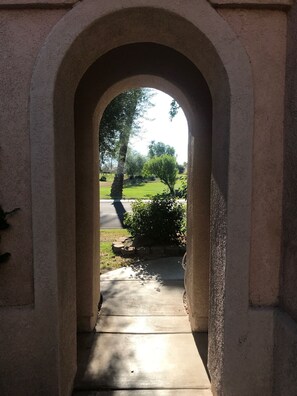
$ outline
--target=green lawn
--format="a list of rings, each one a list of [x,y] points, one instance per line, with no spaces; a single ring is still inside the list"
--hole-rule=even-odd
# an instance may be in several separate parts
[[[128,199],[145,199],[150,198],[156,194],[160,194],[164,192],[168,192],[168,188],[162,183],[158,179],[155,181],[151,181],[144,183],[144,182],[137,185],[128,185],[124,186],[123,193],[123,198]],[[100,199],[110,199],[110,193],[111,181],[104,182],[100,182]],[[180,181],[179,179],[174,187],[177,188],[181,185]]]
[[[115,255],[112,250],[112,242],[116,241],[119,238],[123,236],[130,236],[129,232],[125,229],[101,229],[100,232],[100,273],[104,273],[108,271],[132,264],[138,259],[129,258],[130,259]]]
[[[114,173],[100,173],[99,178],[99,180],[102,176],[106,177],[106,182],[108,182],[112,183],[112,182],[114,178]]]

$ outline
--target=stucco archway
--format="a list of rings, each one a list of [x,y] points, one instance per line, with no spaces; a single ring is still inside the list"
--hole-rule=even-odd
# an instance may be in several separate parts
[[[209,90],[203,77],[191,62],[170,48],[151,43],[139,43],[119,47],[105,54],[92,65],[81,80],[76,95],[75,107],[76,131],[76,156],[77,170],[76,174],[77,222],[80,226],[77,230],[77,261],[86,263],[83,268],[78,266],[79,279],[87,279],[84,286],[79,282],[81,290],[78,306],[79,329],[88,330],[93,328],[96,315],[88,316],[88,302],[93,298],[88,279],[92,278],[93,268],[97,266],[98,259],[92,245],[93,235],[97,239],[98,222],[94,222],[93,218],[98,218],[98,214],[90,211],[89,207],[98,208],[98,152],[97,148],[98,120],[106,96],[118,94],[124,89],[146,84],[164,89],[180,99],[184,106],[189,124],[190,140],[190,151],[189,172],[190,176],[188,230],[188,262],[197,264],[188,266],[187,287],[189,298],[192,326],[194,330],[206,331],[208,315],[209,232],[210,198],[212,102]],[[86,265],[89,265],[89,276],[86,275]],[[90,176],[90,169],[94,169],[94,177]],[[94,305],[96,310],[97,293]],[[90,156],[90,147],[94,148]],[[103,83],[101,75],[105,75]],[[199,222],[193,220],[199,217]]]
[[[210,348],[210,370],[214,386],[218,389],[232,387],[231,379],[245,353],[233,348],[234,339],[239,340],[246,336],[248,325],[248,281],[250,230],[251,155],[253,119],[252,85],[248,59],[232,31],[207,2],[188,1],[186,7],[171,1],[131,1],[123,8],[121,1],[113,0],[99,6],[96,1],[92,0],[79,4],[62,19],[52,31],[40,53],[33,77],[31,89],[31,124],[32,180],[35,285],[35,308],[41,311],[46,307],[52,318],[52,323],[47,325],[47,331],[52,334],[53,352],[51,356],[53,365],[57,366],[57,381],[62,394],[67,394],[71,386],[76,364],[75,336],[76,332],[75,285],[76,240],[75,207],[75,163],[74,102],[75,93],[80,81],[90,66],[97,61],[102,61],[108,52],[130,44],[141,43],[151,43],[172,49],[191,63],[203,76],[208,85],[212,97],[213,109],[212,132],[213,136],[212,159],[211,275]],[[86,306],[90,309],[89,318],[94,314],[94,303],[98,294],[96,276],[86,277],[86,282],[93,287]],[[98,76],[102,85],[101,96],[117,81],[114,73],[113,81],[105,85],[106,75]],[[197,102],[189,89],[185,94],[193,112]],[[92,217],[96,212],[96,199],[88,208]],[[93,239],[89,241],[95,252],[96,236],[93,232]],[[89,118],[89,129],[93,130],[95,118]],[[172,82],[178,89],[179,79],[176,75]],[[194,284],[196,275],[194,270],[190,277]],[[95,149],[87,145],[89,154]],[[193,161],[199,157],[193,152]],[[122,79],[129,77],[126,72]],[[127,26],[134,26],[128,31]]]

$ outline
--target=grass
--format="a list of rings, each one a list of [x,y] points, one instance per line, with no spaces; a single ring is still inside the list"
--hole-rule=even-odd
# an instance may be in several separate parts
[[[125,229],[100,229],[100,270],[101,274],[111,270],[117,269],[134,263],[136,259],[130,258],[124,258],[120,256],[115,255],[112,250],[112,243],[121,237],[126,236],[130,236],[129,232]]]
[[[102,176],[106,177],[106,182],[108,182],[112,183],[114,178],[114,173],[100,173],[99,178],[99,180]]]
[[[128,199],[145,199],[150,198],[154,195],[169,191],[167,187],[157,179],[154,181],[143,182],[137,185],[128,185],[124,186],[123,193],[123,198]],[[100,182],[100,199],[110,199],[110,192],[111,184],[113,179],[113,175],[108,175],[110,179],[105,182]],[[180,180],[178,180],[174,188],[180,188],[181,184]]]

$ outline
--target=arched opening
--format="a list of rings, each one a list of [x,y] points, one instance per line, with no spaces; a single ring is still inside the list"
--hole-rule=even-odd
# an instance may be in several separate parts
[[[186,108],[189,127],[189,179],[187,235],[188,239],[186,281],[187,296],[190,318],[193,331],[208,332],[209,286],[208,276],[209,272],[210,216],[210,191],[212,124],[212,106],[210,93],[205,80],[192,63],[172,49],[152,43],[140,43],[120,47],[107,53],[94,63],[83,77],[76,92],[75,109],[76,131],[76,180],[77,224],[81,224],[77,231],[77,299],[78,327],[79,331],[92,331],[97,319],[98,287],[98,254],[95,245],[98,240],[98,211],[98,151],[96,143],[99,119],[105,109],[102,104],[108,102],[115,96],[124,90],[141,86],[159,87],[177,97]],[[110,73],[109,89],[100,91],[102,74],[106,74],[107,69]],[[91,289],[89,281],[93,276],[97,281]],[[110,65],[115,65],[112,71]],[[116,65],[121,65],[120,71]],[[176,83],[178,75],[178,86]]]
[[[164,92],[150,87],[142,87],[122,92],[109,103],[102,116],[99,127],[99,163],[100,207],[100,273],[119,268],[126,265],[130,265],[153,254],[165,255],[184,254],[186,238],[186,214],[181,221],[179,213],[186,208],[187,188],[188,138],[188,123],[182,108],[175,99]],[[150,226],[139,228],[143,225],[143,221],[132,222],[128,228],[125,219],[126,215],[132,220],[132,206],[138,198],[149,207],[149,200],[160,195],[169,200],[178,199],[175,209],[169,218],[170,230],[177,232],[175,237],[163,228],[162,216],[150,216],[155,231],[151,232]],[[165,160],[166,168],[159,158],[165,154],[171,156]],[[174,221],[173,213],[177,215],[178,222]],[[157,253],[160,242],[164,246]],[[156,239],[155,230],[159,234]],[[140,239],[139,231],[143,233]]]
[[[196,302],[208,299],[208,267],[210,250],[211,263],[210,274],[209,366],[213,385],[216,389],[232,386],[233,377],[244,354],[243,350],[233,351],[233,340],[244,336],[248,325],[248,278],[250,211],[250,161],[252,118],[252,99],[249,64],[245,54],[231,31],[209,4],[192,2],[181,14],[169,0],[161,7],[157,4],[135,8],[132,2],[126,10],[115,0],[100,10],[94,2],[79,5],[54,29],[41,54],[32,80],[31,99],[32,184],[35,273],[47,278],[47,286],[36,281],[35,293],[36,309],[42,311],[47,307],[53,319],[47,331],[53,335],[52,363],[57,367],[59,388],[67,395],[72,383],[76,362],[76,308],[74,302],[77,296],[78,327],[83,330],[90,330],[94,325],[99,297],[98,247],[98,154],[95,130],[102,112],[109,100],[122,90],[135,86],[148,85],[164,90],[177,98],[187,114],[191,139],[191,199],[189,207],[189,264],[186,283],[189,300],[192,329],[201,330],[207,327],[206,300],[202,305]],[[56,44],[66,30],[68,34],[57,49]],[[127,22],[135,28],[127,31]],[[78,16],[81,24],[72,23]],[[159,30],[166,20],[166,29]],[[209,228],[211,237],[211,250],[209,246]],[[233,49],[237,55],[235,59],[232,54]],[[211,215],[209,206],[211,196]]]
[[[111,69],[111,65],[115,65],[116,78],[110,70],[111,79],[110,87],[132,88],[137,84],[155,86],[162,81],[162,87],[176,91],[176,96],[181,98],[183,104],[187,98],[186,112],[189,122],[189,134],[191,140],[189,158],[189,176],[190,174],[188,229],[188,263],[195,262],[196,266],[200,265],[199,276],[199,281],[195,281],[199,294],[195,296],[194,281],[195,276],[191,271],[196,271],[191,264],[188,266],[187,283],[192,322],[198,322],[192,324],[195,330],[207,330],[208,304],[209,240],[211,144],[211,100],[209,91],[204,79],[194,66],[185,58],[168,48],[149,43],[121,47],[109,52],[92,65],[81,81],[77,91],[75,104],[76,126],[76,180],[77,222],[81,227],[77,228],[77,263],[90,263],[89,277],[86,277],[86,265],[77,268],[78,279],[82,279],[92,277],[93,269],[98,259],[94,250],[94,239],[98,241],[96,229],[98,225],[96,221],[97,211],[93,212],[89,209],[98,207],[98,182],[95,181],[96,175],[91,176],[90,169],[98,169],[98,156],[95,143],[96,130],[94,126],[98,124],[102,99],[106,92],[100,93],[101,76],[106,70]],[[93,327],[95,322],[80,326],[81,318],[87,318],[87,314],[80,314],[83,310],[80,305],[86,300],[87,294],[92,292],[88,282],[78,298],[78,316],[79,328],[87,331]],[[78,292],[83,286],[83,282],[77,280]],[[199,304],[191,304],[195,297],[200,299]],[[175,88],[174,82],[177,75],[179,88]],[[193,225],[195,216],[199,216],[199,222]],[[88,148],[93,147],[93,159]],[[86,303],[85,312],[89,311],[89,303]],[[127,71],[132,74],[130,78],[126,78]],[[84,273],[79,277],[80,268]],[[121,63],[121,69],[116,68]],[[95,321],[95,311],[92,316]],[[192,305],[198,306],[193,310]],[[187,105],[192,102],[196,105]],[[202,282],[198,287],[197,282]],[[133,75],[138,76],[134,80]],[[200,309],[202,313],[196,313]],[[94,98],[92,103],[90,97]]]

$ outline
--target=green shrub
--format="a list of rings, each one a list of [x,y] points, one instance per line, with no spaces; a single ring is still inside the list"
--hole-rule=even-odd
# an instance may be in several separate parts
[[[124,222],[132,236],[137,239],[137,241],[143,245],[162,244],[172,244],[179,245],[185,242],[185,208],[183,204],[178,202],[175,198],[161,195],[157,195],[149,202],[145,202],[138,200],[132,203],[132,213],[127,213],[126,212]]]
[[[175,196],[178,198],[187,200],[187,176],[181,176],[180,178],[181,186],[177,189],[175,191]]]

